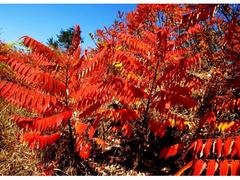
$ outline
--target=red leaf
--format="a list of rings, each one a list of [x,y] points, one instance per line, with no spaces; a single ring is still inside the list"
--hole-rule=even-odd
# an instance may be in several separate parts
[[[39,134],[41,133],[35,132],[33,133],[27,133],[23,134],[21,141],[22,142],[28,142],[29,145],[31,149],[36,147],[37,143],[39,145],[38,148],[41,149],[45,148],[47,145],[51,145],[52,144],[62,136],[58,133],[53,134],[49,135],[45,135],[43,136]]]
[[[235,145],[237,152],[238,158],[240,158],[240,136],[237,136],[235,140]]]
[[[128,124],[127,124],[122,127],[123,133],[123,135],[127,137],[127,138],[131,138],[130,137],[132,134],[132,127]]]
[[[7,85],[6,85],[2,88],[0,92],[0,96],[4,96],[2,97],[7,96],[5,95],[10,92],[8,91],[13,87],[11,86],[15,86],[11,83],[7,83]],[[5,82],[4,80],[3,82]]]
[[[220,157],[221,156],[222,146],[222,139],[220,136],[216,141],[216,146],[215,147],[217,155],[217,157]]]
[[[237,154],[237,151],[236,146],[234,146],[231,152],[231,157],[230,155],[231,159]]]
[[[39,42],[34,39],[31,39],[33,38],[27,36],[23,36],[22,38],[23,40],[23,44],[27,47],[31,48],[33,52],[39,53],[40,54],[47,58],[47,60],[51,62],[51,60],[55,60],[57,62],[61,62],[61,60],[57,54],[52,50],[48,47]]]
[[[211,112],[206,113],[202,119],[201,119],[200,123],[200,127],[201,127],[206,123],[213,125],[215,125],[216,121],[216,116],[214,112],[213,111],[209,111]]]
[[[197,141],[196,150],[195,148],[195,152],[198,156],[200,154],[203,148],[203,144],[202,139],[198,139]]]
[[[91,150],[91,144],[84,141],[83,143],[82,141],[81,147],[79,153],[80,157],[84,159],[85,159],[89,158]]]
[[[183,160],[184,159],[186,155],[187,155],[190,150],[195,150],[195,147],[197,143],[195,140],[191,145],[183,156]]]
[[[209,139],[205,142],[204,153],[205,157],[208,157],[212,146],[212,139],[211,138]]]
[[[128,87],[128,88],[136,98],[147,98],[147,96],[148,96],[146,92],[145,92],[141,89],[137,87],[131,85],[129,86]]]
[[[207,165],[207,169],[206,174],[208,176],[213,176],[215,174],[216,166],[217,164],[215,160],[209,160]]]
[[[3,80],[1,81],[0,82],[0,92],[1,92],[3,87],[7,84],[7,81]]]
[[[239,175],[240,173],[240,171],[239,160],[232,160],[231,165],[231,175],[234,176]]]
[[[224,160],[220,162],[220,175],[223,176],[227,176],[228,174],[228,161],[226,160]]]
[[[74,51],[76,51],[79,45],[81,40],[80,35],[80,26],[78,25],[74,28],[74,32],[72,40],[71,46],[68,50],[71,55],[72,53],[73,55]]]
[[[179,151],[179,150],[182,146],[182,144],[176,144],[174,145],[173,145],[169,147],[167,147],[161,150],[160,154],[160,158],[161,158],[165,157],[163,158],[167,159],[171,156],[175,156]]]
[[[0,96],[4,97],[7,101],[15,105],[26,108],[31,111],[36,112],[41,114],[42,113],[46,110],[46,105],[48,109],[49,108],[56,105],[56,102],[57,100],[55,96],[51,96],[34,90],[31,90],[22,86],[21,85],[10,82],[7,82],[6,85],[2,88],[0,92]],[[46,98],[50,99],[50,100],[49,104],[44,103],[43,100],[44,102]],[[7,81],[0,81],[2,82],[6,82]]]
[[[99,122],[101,119],[101,117],[99,116],[97,116],[92,125],[92,126],[96,128],[97,127]]]
[[[201,175],[202,172],[204,168],[205,162],[202,160],[198,160],[196,161],[195,162],[193,167],[194,171],[193,169],[193,174],[194,176],[198,176]]]
[[[35,129],[40,130],[50,130],[61,125],[63,123],[70,118],[71,118],[72,114],[72,111],[67,111],[65,112],[64,112],[51,116],[35,120],[34,122],[33,120],[33,125],[31,126]]]
[[[88,133],[89,137],[89,139],[92,139],[95,133],[96,130],[92,125],[89,129]]]
[[[232,144],[232,139],[233,138],[229,137],[225,140],[223,150],[223,157],[225,157],[226,158],[230,152]]]
[[[169,158],[170,156],[174,156],[178,153],[179,145],[180,144],[176,144],[176,145],[170,147],[169,151],[168,152],[165,157],[165,159]]]

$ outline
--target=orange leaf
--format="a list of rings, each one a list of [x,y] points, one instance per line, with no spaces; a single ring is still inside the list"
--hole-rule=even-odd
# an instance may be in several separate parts
[[[82,135],[87,129],[87,124],[79,122],[76,124],[76,132],[78,135]]]
[[[105,149],[107,145],[105,141],[103,139],[99,138],[94,138],[94,140],[98,146],[99,145],[103,150]]]

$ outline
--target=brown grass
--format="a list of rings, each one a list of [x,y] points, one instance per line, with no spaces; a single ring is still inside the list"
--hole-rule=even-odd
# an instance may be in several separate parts
[[[20,115],[22,110],[17,109],[4,102],[0,99],[0,175],[7,175],[5,176],[14,175],[40,175],[39,168],[38,170],[37,165],[39,162],[37,158],[37,155],[32,151],[25,145],[19,143],[18,140],[18,134],[19,130],[13,122],[9,119],[9,115],[13,114],[13,112],[16,113],[17,111]]]

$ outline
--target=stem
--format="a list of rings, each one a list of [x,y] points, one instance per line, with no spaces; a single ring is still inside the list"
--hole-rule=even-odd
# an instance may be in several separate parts
[[[151,85],[150,92],[147,103],[146,109],[144,114],[143,125],[141,126],[145,126],[144,125],[147,121],[147,117],[150,106],[152,95],[155,85],[155,82],[157,78],[157,73],[158,67],[160,63],[160,59],[158,58],[156,66],[154,72],[154,76],[153,81]],[[158,16],[159,24],[161,23],[160,16],[160,12],[158,12]],[[163,18],[163,16],[161,17]],[[162,20],[163,23],[163,19]],[[159,43],[158,41],[157,43]],[[143,130],[143,127],[142,128]]]
[[[69,136],[70,141],[69,144],[69,150],[72,155],[73,155],[74,151],[74,141],[73,134],[72,130],[71,121],[69,118],[68,120]],[[69,65],[67,65],[66,72],[66,80],[65,84],[66,86],[66,90],[67,92],[68,90],[68,83],[69,79],[68,75]],[[67,108],[69,106],[68,99],[68,94],[66,91],[65,101],[65,104]]]
[[[148,98],[145,112],[143,116],[143,121],[141,126],[140,135],[141,138],[140,141],[142,140],[143,142],[137,142],[139,145],[137,151],[138,152],[139,152],[136,156],[136,158],[134,164],[134,169],[136,169],[140,163],[138,162],[141,162],[143,155],[144,144],[146,144],[147,143],[142,143],[147,141],[148,143],[148,138],[144,138],[145,133],[145,129],[144,128],[147,123],[148,119],[148,113],[150,108],[151,100],[152,102],[153,91],[156,90],[156,83],[158,71],[159,66],[160,62],[164,57],[165,49],[164,51],[160,51],[161,54],[159,54],[158,50],[159,44],[160,43],[158,40],[157,44],[157,48],[156,50],[158,53],[155,54],[155,59],[156,57],[157,61],[154,71],[154,75],[152,83],[150,88],[150,92]]]
[[[160,63],[160,59],[158,58],[156,66],[154,72],[154,77],[151,85],[150,92],[148,99],[146,108],[143,118],[143,122],[142,124],[140,137],[143,137],[139,140],[144,140],[144,129],[146,122],[147,124],[148,116],[148,112],[150,108],[151,99],[152,99],[153,90],[155,89],[155,85],[157,77],[157,71]],[[134,169],[136,169],[140,163],[138,163],[142,161],[141,160],[142,155],[143,145],[145,144],[138,142],[139,146],[138,147],[138,151],[136,151],[141,153],[142,154],[137,154],[136,157],[134,164]]]
[[[72,130],[71,123],[70,119],[68,119],[69,132],[69,136],[70,140],[69,149],[72,154],[74,153],[74,142]]]
[[[155,83],[155,82],[157,78],[157,73],[158,67],[160,63],[160,60],[158,59],[154,72],[154,76],[153,81],[151,85],[150,93],[148,99],[146,109],[144,114],[143,125],[147,122],[147,117],[150,106],[151,101],[152,97],[152,95],[155,85],[154,87]]]

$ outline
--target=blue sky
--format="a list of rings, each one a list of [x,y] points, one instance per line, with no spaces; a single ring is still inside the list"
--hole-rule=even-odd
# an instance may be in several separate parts
[[[75,25],[79,24],[81,28],[84,41],[83,47],[85,48],[89,46],[92,47],[95,46],[89,36],[89,32],[94,33],[98,29],[104,26],[110,26],[116,18],[118,10],[126,12],[132,11],[137,6],[133,4],[64,4],[60,5],[50,4],[32,4],[28,5],[24,4],[14,5],[8,5],[0,4],[0,39],[6,42],[12,42],[16,41],[21,37],[25,35],[30,36],[43,43],[45,43],[49,37],[56,37],[55,35],[59,33],[61,29],[66,29]]]

